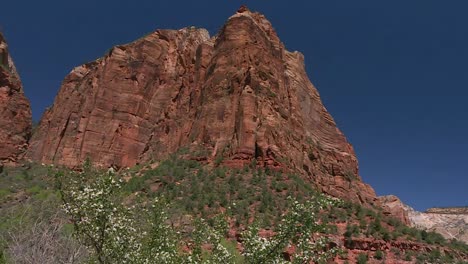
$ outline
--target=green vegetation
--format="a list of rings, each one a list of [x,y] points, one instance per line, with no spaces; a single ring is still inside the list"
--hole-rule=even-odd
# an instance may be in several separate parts
[[[433,249],[430,253],[424,252],[417,252],[411,251],[411,255],[409,256],[415,256],[416,263],[420,264],[431,263],[467,263],[463,261],[458,261],[458,262],[449,254],[442,254],[440,250],[436,249]]]
[[[363,253],[361,253],[358,255],[357,262],[359,264],[366,264],[368,260],[368,255]]]
[[[252,169],[251,165],[241,169],[229,169],[222,166],[218,166],[212,169],[208,169],[196,161],[179,159],[174,155],[160,163],[157,168],[145,170],[141,176],[133,177],[121,187],[128,194],[138,192],[143,193],[151,197],[156,197],[162,194],[174,203],[171,209],[171,215],[181,215],[188,214],[203,217],[214,215],[229,208],[233,215],[238,216],[237,220],[238,226],[245,226],[251,223],[253,218],[262,219],[261,227],[266,227],[278,220],[283,212],[287,211],[287,196],[295,197],[298,201],[303,202],[317,195],[315,191],[298,176],[293,174],[287,174],[267,169]]]
[[[313,234],[324,232],[327,225],[319,224],[316,216],[319,211],[337,203],[337,201],[317,195],[302,203],[288,198],[288,212],[281,216],[281,221],[275,226],[275,233],[272,237],[266,238],[259,235],[259,225],[255,223],[249,225],[242,234],[244,250],[241,255],[230,242],[224,239],[231,223],[237,215],[229,211],[212,216],[208,222],[200,218],[195,218],[189,225],[195,228],[188,231],[174,228],[180,224],[171,220],[167,203],[160,197],[152,198],[143,194],[132,201],[128,200],[122,179],[112,173],[99,172],[86,165],[81,173],[56,171],[57,186],[66,211],[74,225],[74,233],[79,242],[89,250],[91,262],[104,263],[270,263],[277,263],[283,260],[283,250],[289,245],[295,245],[296,251],[293,255],[294,263],[303,263],[311,261],[322,263],[334,257],[339,250],[335,248],[327,248],[328,241],[326,237],[312,239]],[[234,177],[229,177],[229,181],[237,181]],[[193,164],[187,167],[197,168]],[[165,178],[167,184],[172,182]],[[179,170],[171,171],[176,174]],[[208,244],[210,249],[205,248]]]
[[[379,260],[382,260],[384,258],[384,254],[381,250],[377,250],[374,255],[374,259],[375,258]]]
[[[56,263],[57,257],[64,259],[74,256],[77,264],[90,259],[100,263],[99,254],[103,254],[102,263],[106,263],[106,259],[125,259],[119,252],[134,252],[138,255],[127,257],[155,256],[161,252],[166,252],[170,258],[187,258],[190,254],[181,249],[195,251],[195,263],[204,262],[223,256],[229,256],[227,263],[252,263],[245,254],[237,249],[237,242],[226,238],[226,227],[240,231],[244,230],[243,236],[249,236],[253,242],[252,247],[259,245],[258,233],[261,229],[278,231],[285,227],[283,222],[295,205],[288,197],[294,198],[298,206],[304,206],[320,197],[315,190],[298,175],[269,169],[257,168],[254,163],[241,169],[223,168],[221,157],[212,168],[196,161],[181,159],[180,156],[198,157],[206,154],[201,150],[193,152],[182,148],[178,153],[161,162],[155,167],[141,165],[118,173],[107,179],[101,177],[109,174],[94,170],[87,163],[82,174],[28,163],[18,168],[5,168],[0,177],[0,263],[26,262],[28,258],[38,259],[42,263]],[[349,202],[344,202],[326,208],[313,216],[307,231],[325,234],[340,234],[340,226],[347,226],[344,233],[345,245],[352,248],[355,240],[370,237],[385,240],[401,239],[446,247],[459,252],[468,252],[468,245],[454,240],[447,241],[439,234],[407,227],[397,220],[386,216],[377,208],[368,208]],[[443,250],[429,253],[407,252],[399,257],[423,263],[454,263],[456,255]],[[92,232],[90,226],[84,228],[78,224],[81,218],[92,219],[97,226],[108,226],[108,215],[113,215],[114,220],[124,225],[118,226],[102,240],[91,239],[82,231]],[[111,188],[111,192],[95,201],[91,204],[102,204],[102,213],[83,206],[85,200],[73,198],[71,185],[76,193],[82,193],[86,186],[93,190]],[[61,208],[61,203],[69,204],[73,199],[75,207],[69,207],[68,216]],[[374,260],[385,260],[385,254],[378,250],[372,255]],[[79,217],[70,214],[72,208],[81,212]],[[260,256],[254,252],[267,252],[256,249],[251,254],[252,259]],[[272,254],[277,257],[282,254],[270,247]],[[157,252],[151,249],[165,245],[165,249]],[[304,222],[305,216],[300,217],[290,221]],[[301,237],[289,237],[290,241],[298,242]],[[111,243],[119,234],[120,244]],[[276,242],[279,248],[283,247],[284,240]],[[129,232],[128,226],[132,226],[137,232]],[[51,170],[57,172],[56,179],[52,175]],[[211,251],[219,246],[219,253]],[[198,247],[196,243],[211,246]],[[343,260],[347,255],[342,251]],[[45,244],[52,246],[43,248]]]
[[[404,260],[407,261],[412,261],[414,253],[415,252],[413,252],[409,250],[410,251],[406,251],[405,254]]]
[[[78,261],[83,260],[86,255],[86,251],[72,236],[69,225],[67,226],[67,217],[60,209],[61,203],[59,195],[53,187],[53,181],[47,175],[48,168],[33,164],[26,164],[21,168],[6,168],[0,175],[0,186],[2,186],[2,195],[0,201],[0,263],[63,263],[72,258]]]

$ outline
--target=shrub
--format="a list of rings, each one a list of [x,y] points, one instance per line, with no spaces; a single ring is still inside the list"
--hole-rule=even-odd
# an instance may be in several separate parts
[[[434,250],[430,251],[429,256],[428,256],[430,261],[433,262],[435,262],[441,259],[442,255],[440,251],[437,249],[432,249]]]
[[[412,251],[406,251],[405,256],[405,260],[408,261],[412,261],[413,254]]]
[[[259,229],[257,225],[252,225],[244,232],[242,237],[245,238],[244,247],[244,256],[247,263],[275,263],[282,258],[283,249],[292,242],[295,242],[296,251],[293,257],[297,263],[307,263],[311,261],[318,262],[322,262],[333,258],[338,252],[338,248],[333,248],[329,250],[326,249],[328,239],[324,237],[319,238],[315,240],[311,240],[312,233],[325,232],[326,225],[318,225],[316,216],[319,210],[334,204],[332,200],[320,198],[301,204],[296,201],[291,201],[290,211],[283,218],[277,228],[276,233],[271,239],[266,239],[258,236]]]
[[[417,255],[416,258],[416,263],[419,264],[423,264],[427,263],[427,259],[428,259],[426,255],[423,253],[421,253]]]
[[[368,260],[368,258],[367,254],[361,253],[358,255],[357,262],[359,264],[366,264]]]
[[[71,263],[70,260],[73,259],[77,262],[83,261],[86,256],[86,250],[74,239],[70,233],[66,232],[66,224],[67,220],[64,214],[59,208],[59,203],[58,198],[52,195],[45,200],[37,200],[31,199],[25,204],[21,204],[2,212],[0,228],[0,245],[2,248],[0,251],[0,263],[42,263],[46,264],[61,263]]]
[[[374,255],[375,258],[379,260],[382,260],[384,256],[384,254],[381,250],[377,250]]]
[[[65,175],[60,173],[56,174],[57,180],[65,211],[70,216],[75,228],[78,240],[91,251],[97,262],[102,263],[111,263],[115,262],[128,263],[134,263],[138,261],[142,249],[141,240],[141,232],[135,228],[135,221],[132,219],[131,210],[123,206],[117,198],[115,194],[120,187],[120,183],[112,173],[101,174],[89,168],[85,168],[83,173],[70,173],[69,177],[64,177]]]
[[[1,190],[0,188],[0,202],[3,202],[11,193],[11,191],[7,189],[2,188]]]

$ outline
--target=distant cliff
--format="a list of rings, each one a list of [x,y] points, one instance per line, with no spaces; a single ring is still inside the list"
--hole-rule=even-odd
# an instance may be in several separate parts
[[[456,239],[468,243],[468,207],[455,207],[435,208],[431,208],[424,212],[420,212],[402,203],[399,199],[394,196],[384,196],[378,198],[382,203],[384,208],[391,208],[395,211],[408,217],[410,225],[417,228],[437,232],[444,236],[447,239]]]
[[[462,215],[468,215],[468,207],[440,207],[436,208],[431,208],[427,210],[426,211],[425,213],[439,214],[443,214]]]
[[[416,227],[438,232],[448,239],[454,238],[468,243],[468,207],[455,207],[453,208],[432,208],[423,213],[415,211],[411,208],[407,208],[412,225]]]

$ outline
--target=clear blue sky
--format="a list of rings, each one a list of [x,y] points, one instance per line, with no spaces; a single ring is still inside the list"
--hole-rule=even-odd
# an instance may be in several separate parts
[[[326,0],[321,1],[246,1],[250,9],[262,12],[269,18],[288,50],[299,50],[305,55],[309,77],[318,89],[326,106],[355,148],[360,162],[361,174],[366,182],[370,183],[379,195],[396,194],[406,203],[420,210],[435,206],[457,206],[468,205],[468,32],[468,0],[441,0],[348,1]],[[179,28],[190,25],[207,28],[213,35],[243,2],[235,0],[223,1],[98,1],[94,0],[68,1],[32,1],[16,0],[2,2],[0,21],[22,79],[26,93],[31,101],[34,119],[38,120],[46,107],[51,105],[63,78],[73,67],[100,57],[112,46],[132,41],[159,28]]]

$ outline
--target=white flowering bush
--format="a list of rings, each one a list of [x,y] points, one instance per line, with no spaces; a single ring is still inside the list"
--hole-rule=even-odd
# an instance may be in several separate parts
[[[119,192],[122,183],[113,172],[100,173],[86,165],[82,173],[56,171],[55,175],[58,189],[61,194],[64,210],[70,217],[75,229],[75,235],[82,244],[86,246],[92,254],[90,262],[105,263],[159,263],[163,264],[196,263],[232,263],[232,256],[220,242],[223,237],[223,231],[217,230],[226,229],[227,223],[220,221],[215,221],[215,226],[211,227],[202,219],[196,221],[193,236],[193,250],[186,252],[182,252],[180,246],[181,237],[175,230],[168,225],[167,204],[163,199],[154,199],[146,209],[143,205],[138,207],[133,206],[129,207],[124,206]],[[206,256],[206,251],[202,250],[202,246],[211,245],[210,255]]]
[[[99,172],[86,165],[81,173],[56,171],[57,186],[62,198],[64,210],[69,215],[74,227],[74,235],[89,250],[91,263],[175,263],[203,263],[207,264],[228,263],[239,263],[239,259],[222,242],[229,227],[226,215],[220,215],[211,220],[212,224],[208,225],[204,219],[196,219],[191,233],[184,237],[169,224],[168,203],[163,199],[153,199],[149,204],[147,201],[135,202],[139,207],[124,205],[129,203],[128,199],[124,201],[121,190],[122,183],[112,171]],[[317,198],[303,204],[291,199],[291,206],[275,230],[275,235],[269,238],[260,237],[257,225],[251,225],[242,235],[242,242],[244,249],[242,253],[242,263],[285,263],[283,251],[290,246],[295,246],[291,261],[295,263],[323,262],[332,258],[337,254],[337,248],[328,248],[328,240],[318,234],[325,230],[325,225],[317,222],[317,214],[321,209],[335,205],[338,201],[320,196],[315,197]]]
[[[170,229],[166,223],[168,219],[167,210],[167,204],[164,200],[156,198],[153,202],[149,211],[149,219],[147,220],[150,227],[148,234],[147,241],[144,249],[145,263],[181,263],[182,260],[179,253],[179,246],[178,242],[180,238],[176,232],[172,229]]]
[[[195,219],[194,229],[191,235],[191,239],[193,242],[193,247],[191,251],[187,256],[185,263],[202,263],[206,264],[229,263],[234,263],[234,256],[228,251],[226,247],[221,244],[221,241],[224,236],[228,226],[223,216],[215,217],[213,227],[209,226],[204,219]],[[203,249],[203,246],[207,246],[211,247],[210,253]]]
[[[142,246],[141,242],[142,234],[135,227],[133,216],[131,209],[123,206],[116,194],[121,184],[112,172],[99,174],[88,167],[81,173],[75,173],[65,174],[60,172],[56,174],[65,212],[70,216],[75,229],[75,234],[79,241],[90,250],[95,258],[91,261],[102,263],[134,263],[138,262],[141,254]]]
[[[291,209],[284,215],[273,237],[269,238],[259,237],[259,228],[255,225],[250,226],[243,234],[244,239],[243,244],[245,248],[243,254],[247,263],[287,263],[283,256],[284,249],[290,246],[294,246],[295,250],[292,256],[292,263],[308,263],[312,261],[316,263],[323,263],[333,258],[338,252],[338,248],[328,248],[328,238],[317,235],[326,231],[327,225],[318,223],[317,213],[322,209],[332,206],[336,206],[339,202],[338,200],[319,195],[314,199],[302,204],[290,198]]]

